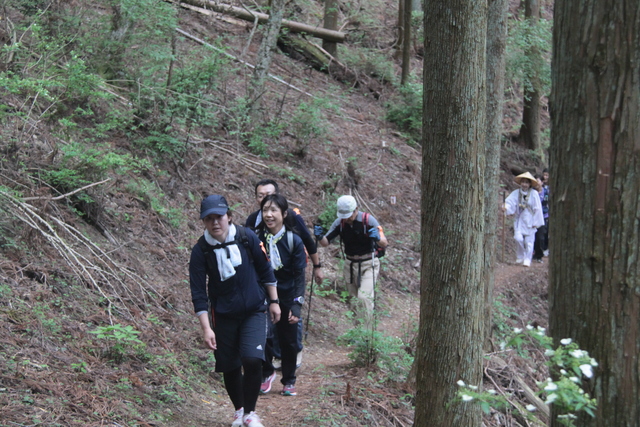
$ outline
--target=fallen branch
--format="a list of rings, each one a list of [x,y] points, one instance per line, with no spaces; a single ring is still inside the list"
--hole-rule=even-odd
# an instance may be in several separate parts
[[[26,197],[21,200],[27,201],[34,200],[42,200],[44,199],[56,201],[70,196],[94,186],[102,184],[111,180],[111,178],[107,178],[107,179],[84,186],[73,191],[62,195],[51,198],[45,197],[39,196],[41,197]]]
[[[242,60],[235,56],[223,51],[208,43],[186,32],[179,28],[176,28],[176,31],[181,34],[190,39],[210,48],[252,69],[256,67],[248,62]],[[268,74],[268,77],[299,92],[310,97],[315,98],[315,96],[298,88],[271,74]]]
[[[219,13],[227,14],[246,21],[253,22],[257,18],[259,23],[265,23],[269,20],[269,15],[262,13],[250,11],[245,9],[206,0],[183,0],[181,4],[183,3],[194,6],[212,10]],[[345,42],[346,34],[342,32],[305,24],[293,21],[286,20],[282,20],[282,27],[287,28],[290,32],[297,33],[306,33],[330,42],[340,43]],[[169,2],[175,3],[173,0]]]

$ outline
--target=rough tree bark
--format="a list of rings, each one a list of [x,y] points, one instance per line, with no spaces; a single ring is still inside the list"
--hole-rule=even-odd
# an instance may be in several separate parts
[[[417,383],[415,427],[479,426],[481,422],[480,406],[453,402],[458,388],[456,382],[461,379],[470,384],[481,384],[484,329],[484,291],[482,278],[484,229],[484,183],[486,122],[485,51],[487,10],[486,1],[452,0],[433,0],[425,3],[425,23],[424,97],[421,222],[422,236],[421,302],[417,352]]]
[[[338,4],[337,0],[325,0],[324,20],[323,25],[324,28],[330,30],[337,30],[338,14]],[[323,40],[322,46],[328,53],[334,57],[338,56],[337,55],[337,43],[333,41]]]
[[[571,337],[599,362],[594,378],[588,382],[589,392],[598,402],[596,417],[580,416],[576,423],[580,426],[640,426],[640,79],[640,2],[636,0],[556,0],[553,39],[550,171],[551,182],[550,227],[550,333],[556,339]]]
[[[252,78],[249,84],[249,88],[247,96],[250,104],[250,115],[255,123],[257,119],[261,104],[261,98],[264,92],[264,83],[268,76],[271,63],[277,47],[277,40],[283,17],[285,0],[271,0],[270,18],[266,25],[265,33],[262,41],[257,53],[256,63]]]
[[[505,55],[506,49],[508,0],[488,0],[488,9],[486,73],[487,73],[487,115],[486,145],[485,192],[484,276],[483,280],[486,294],[485,301],[485,331],[486,335],[485,348],[487,348],[491,337],[492,321],[493,292],[495,277],[496,249],[496,234],[499,212],[498,180],[502,131],[503,107],[505,76]]]
[[[523,115],[522,124],[519,133],[518,140],[531,150],[537,150],[540,146],[540,113],[541,105],[540,84],[539,79],[536,75],[536,67],[534,67],[534,74],[531,78],[531,85],[525,89],[523,104]],[[532,24],[537,25],[540,15],[540,7],[539,0],[525,0],[525,19],[530,20]],[[535,46],[525,53],[531,60],[535,64],[541,61],[541,53]]]
[[[410,74],[411,62],[411,29],[412,7],[411,0],[404,0],[403,21],[403,38],[404,42],[402,46],[402,58],[401,81],[401,85],[405,85],[407,82]]]

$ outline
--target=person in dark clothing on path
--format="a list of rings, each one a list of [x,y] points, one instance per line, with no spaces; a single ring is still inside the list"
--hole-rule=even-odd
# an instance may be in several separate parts
[[[287,213],[289,218],[295,220],[296,229],[303,242],[313,266],[313,273],[316,283],[322,283],[324,276],[317,249],[316,243],[308,230],[303,217],[294,209],[288,209]],[[268,195],[275,194],[279,194],[278,184],[274,180],[268,179],[263,179],[256,184],[254,189],[257,205],[261,206],[262,200]],[[261,208],[249,215],[245,222],[245,226],[255,231],[262,225],[262,215]],[[303,321],[298,322],[298,352],[296,364],[299,368],[302,362],[302,355],[303,345],[302,341],[303,333]],[[277,335],[273,337],[273,350],[275,359],[281,360],[281,353]]]
[[[533,258],[534,262],[542,263],[543,261],[546,231],[546,225],[541,225],[537,230],[535,236]],[[536,175],[535,177],[538,183],[538,192],[542,208],[543,216],[544,218],[545,210],[545,206],[547,206],[546,213],[548,218],[548,197],[547,190],[544,186],[541,176]]]
[[[304,245],[301,238],[296,233],[296,222],[288,213],[288,202],[284,196],[277,194],[266,195],[262,201],[261,206],[263,221],[258,230],[258,236],[265,247],[277,280],[281,314],[281,320],[275,324],[275,334],[280,345],[282,365],[282,377],[281,382],[283,386],[282,395],[287,396],[296,396],[296,359],[298,351],[297,338],[298,326],[300,322],[302,305],[304,301],[305,289],[305,268],[307,263]],[[272,364],[273,356],[271,339],[267,338],[266,360],[263,366],[263,382],[261,388],[262,393],[269,392],[276,375],[275,370]]]
[[[375,282],[379,272],[380,262],[375,253],[375,244],[382,249],[388,247],[388,242],[378,222],[372,215],[359,211],[355,198],[349,195],[343,195],[337,201],[337,218],[333,223],[327,233],[319,239],[319,243],[324,247],[328,246],[332,240],[339,236],[344,244],[344,251],[346,256],[345,271],[345,277],[348,278],[347,285],[349,293],[352,297],[357,297],[365,309],[363,315],[366,330],[373,330],[373,321]],[[315,232],[319,238],[323,230],[316,230]]]
[[[216,361],[215,372],[222,372],[226,389],[235,408],[232,426],[264,427],[255,410],[262,379],[262,367],[268,320],[276,324],[280,319],[280,308],[274,272],[269,261],[261,248],[259,239],[252,231],[233,225],[232,215],[225,197],[218,195],[210,195],[201,202],[200,216],[205,229],[197,244],[192,248],[189,266],[190,286],[195,313],[198,317],[206,346],[214,351]]]

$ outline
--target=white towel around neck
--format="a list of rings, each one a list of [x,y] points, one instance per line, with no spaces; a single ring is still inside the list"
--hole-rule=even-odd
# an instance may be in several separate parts
[[[236,274],[235,267],[239,266],[242,262],[242,258],[237,244],[233,244],[223,248],[214,249],[215,254],[221,279],[223,282]],[[205,230],[204,235],[208,244],[215,246],[224,243],[235,241],[236,232],[236,228],[234,224],[230,224],[227,236],[225,242],[220,242],[211,236],[207,229]]]

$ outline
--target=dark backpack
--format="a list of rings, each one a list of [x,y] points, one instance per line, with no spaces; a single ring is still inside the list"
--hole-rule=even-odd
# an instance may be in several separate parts
[[[372,240],[372,252],[375,252],[375,257],[378,258],[384,257],[386,252],[386,248],[380,247],[377,242]],[[365,212],[362,212],[364,231],[365,235],[368,235],[369,226],[368,222],[370,214]],[[340,230],[342,233],[343,224],[344,226],[345,221],[343,218],[340,225]]]

